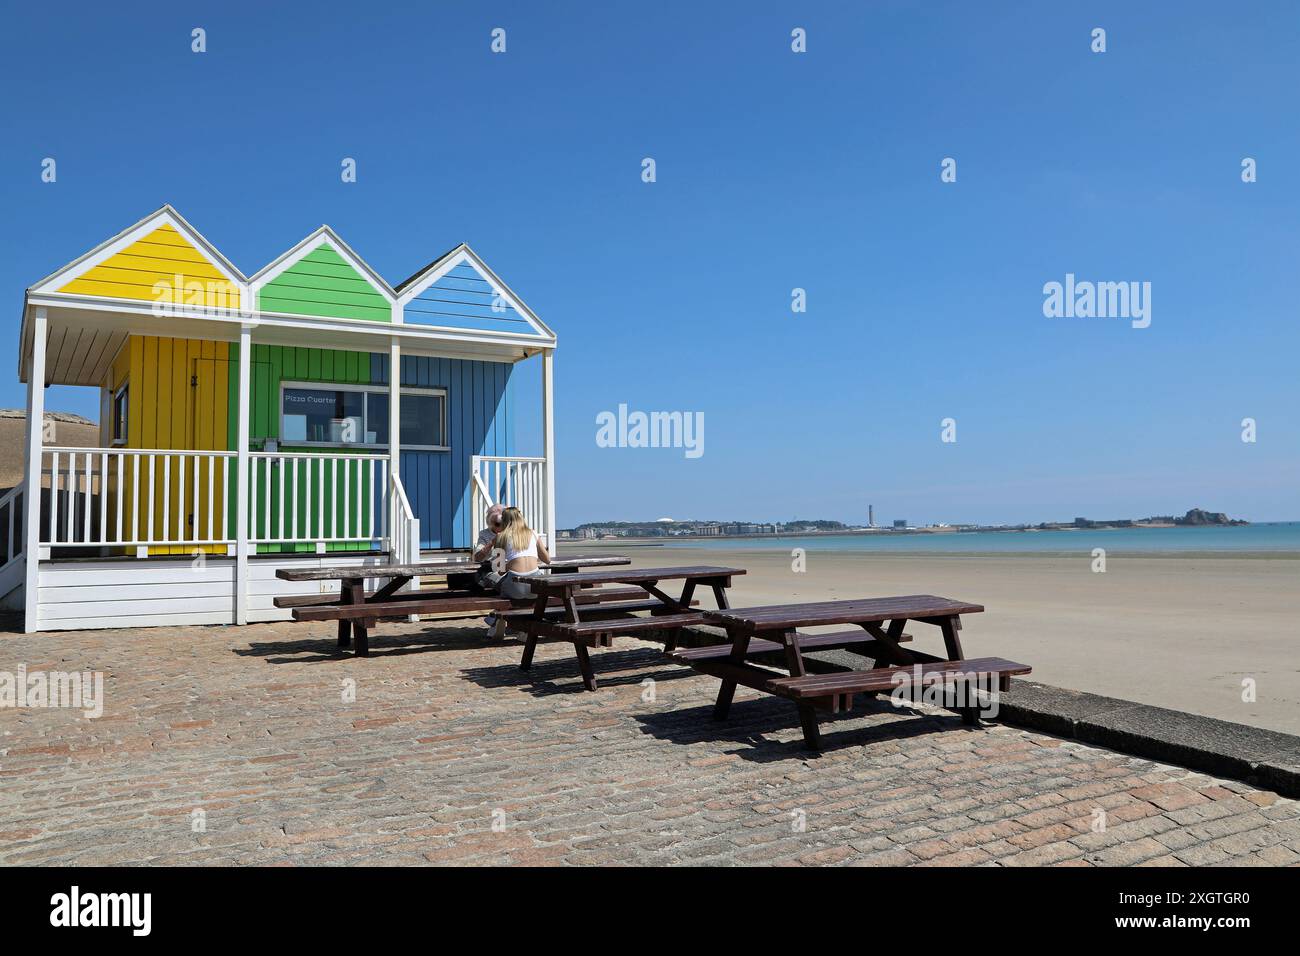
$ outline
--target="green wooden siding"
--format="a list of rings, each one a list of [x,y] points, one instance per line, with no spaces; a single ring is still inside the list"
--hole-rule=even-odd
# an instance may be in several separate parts
[[[258,308],[264,311],[300,315],[391,322],[391,304],[349,263],[330,246],[323,243],[258,291]]]
[[[281,382],[290,381],[329,384],[373,384],[370,375],[372,361],[369,353],[281,346],[254,345],[251,364],[250,450],[261,451],[267,439],[279,440]],[[346,514],[355,515],[358,491],[369,496],[369,470],[353,464],[348,480],[349,493],[345,501],[342,492],[343,479],[340,465],[338,493],[331,474],[324,474],[323,490],[327,504],[326,531]],[[310,476],[300,463],[297,478],[298,495],[285,494],[286,501],[299,501],[298,532],[320,534],[316,504],[322,487],[315,471]],[[261,472],[255,471],[249,506],[259,530],[265,521],[266,503],[262,496]],[[230,448],[238,448],[238,374],[230,375]],[[278,475],[278,469],[272,471],[270,514],[273,528],[279,528],[279,481],[291,477]],[[312,552],[313,544],[288,545],[258,545],[258,553]],[[369,550],[366,542],[328,544],[329,551]],[[280,451],[322,454],[328,449],[282,445]],[[238,345],[231,345],[231,368],[238,368]],[[312,514],[306,514],[308,481],[311,485]],[[291,528],[291,516],[286,513],[285,529]]]

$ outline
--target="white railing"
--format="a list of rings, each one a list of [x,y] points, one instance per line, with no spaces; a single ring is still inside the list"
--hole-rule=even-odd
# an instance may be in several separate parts
[[[49,488],[39,531],[42,547],[127,547],[147,554],[149,548],[176,546],[233,549],[237,539],[235,515],[237,453],[225,451],[155,450],[56,447],[43,449],[43,472]],[[407,522],[415,520],[398,478],[390,475],[389,458],[378,455],[250,452],[249,456],[248,539],[253,545],[355,543],[387,548],[394,512]],[[413,534],[409,522],[400,527],[404,548],[419,547],[418,521]],[[12,510],[16,488],[0,500],[0,528],[6,501]]]
[[[387,537],[387,499],[389,460],[386,456],[350,454],[262,453],[250,454],[250,541],[257,544],[370,542],[378,544]]]
[[[471,488],[472,540],[476,540],[483,527],[483,516],[486,509],[493,504],[518,507],[531,527],[549,544],[553,541],[552,517],[549,513],[546,459],[538,457],[471,456]]]
[[[23,555],[25,546],[23,529],[25,497],[24,493],[25,482],[21,482],[0,497],[0,553],[0,571]]]
[[[223,545],[235,543],[233,511],[228,505],[233,496],[237,458],[235,452],[106,449],[56,447],[43,449],[43,474],[50,487],[40,529],[41,546],[62,547],[125,546],[129,547]]]
[[[418,563],[420,556],[420,522],[415,516],[398,475],[393,474],[390,479],[389,499],[390,503],[389,528],[391,528],[390,547],[390,555],[393,563]]]

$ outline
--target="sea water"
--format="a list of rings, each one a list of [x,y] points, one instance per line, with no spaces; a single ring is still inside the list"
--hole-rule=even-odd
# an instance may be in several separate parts
[[[734,549],[785,549],[941,553],[1076,553],[1102,547],[1109,553],[1214,552],[1300,552],[1300,522],[1282,522],[1232,526],[1200,526],[1192,527],[949,532],[893,534],[887,533],[840,534],[691,539],[649,539],[673,547],[697,546]]]

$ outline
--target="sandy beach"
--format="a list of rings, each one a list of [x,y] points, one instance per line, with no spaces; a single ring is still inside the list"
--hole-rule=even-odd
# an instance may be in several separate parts
[[[728,546],[670,547],[623,541],[565,542],[565,554],[612,552],[629,554],[636,566],[714,564],[745,568],[750,573],[735,580],[732,606],[895,594],[930,593],[984,604],[986,613],[968,616],[962,633],[966,656],[1001,656],[1032,664],[1035,681],[1127,699],[1290,733],[1300,733],[1300,667],[1294,611],[1300,583],[1300,556],[1172,555],[1132,557],[1111,555],[1105,573],[1092,573],[1088,556],[905,554],[807,551],[805,572],[793,572],[791,553]],[[910,628],[920,647],[943,648],[936,629],[918,626]],[[1244,703],[1242,681],[1255,680],[1256,700]]]

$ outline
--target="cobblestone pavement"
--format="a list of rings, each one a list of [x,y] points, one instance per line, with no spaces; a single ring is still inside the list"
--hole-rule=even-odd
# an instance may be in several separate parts
[[[0,635],[0,671],[97,670],[105,672],[105,715],[93,721],[67,709],[0,709],[0,863],[181,864],[727,864],[1120,865],[1293,864],[1300,860],[1300,804],[1248,786],[1004,726],[964,729],[954,716],[897,711],[878,704],[824,724],[827,752],[818,759],[804,754],[792,706],[741,690],[727,724],[709,720],[716,681],[663,662],[655,646],[625,638],[592,655],[602,690],[583,693],[570,647],[543,646],[529,675],[518,671],[519,645],[489,641],[479,626],[382,624],[366,661],[335,655],[330,627],[279,625]]]

